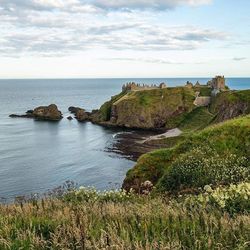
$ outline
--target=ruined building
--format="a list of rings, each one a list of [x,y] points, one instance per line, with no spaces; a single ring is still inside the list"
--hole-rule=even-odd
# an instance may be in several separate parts
[[[225,82],[225,77],[223,76],[216,76],[216,77],[212,79],[212,80],[208,82],[208,87],[209,85],[212,89],[219,90],[225,90],[226,87]]]
[[[123,85],[122,90],[123,91],[129,92],[132,91],[146,90],[157,89],[162,89],[167,88],[167,85],[165,83],[161,83],[159,86],[155,84],[150,85],[144,84],[138,84],[134,82],[130,82],[128,83]]]

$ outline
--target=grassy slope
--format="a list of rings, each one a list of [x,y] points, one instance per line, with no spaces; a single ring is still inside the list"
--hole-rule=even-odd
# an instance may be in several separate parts
[[[211,107],[211,110],[215,112],[217,111],[218,106],[225,102],[235,104],[240,101],[249,103],[250,101],[250,90],[242,90],[240,91],[229,91],[223,92],[217,95],[217,97],[214,101]],[[250,108],[249,111],[250,113]]]
[[[211,106],[209,108],[205,107],[198,107],[193,110],[189,113],[183,115],[178,123],[175,118],[175,123],[184,133],[181,137],[161,139],[162,143],[163,144],[167,145],[166,148],[172,147],[181,141],[183,141],[188,133],[198,131],[207,127],[208,126],[230,118],[231,117],[223,117],[222,114],[226,112],[232,112],[232,116],[236,117],[242,114],[250,114],[250,90],[243,90],[241,91],[229,91],[223,92],[219,94],[214,98],[213,98]],[[211,89],[206,87],[194,87],[194,91],[200,91],[201,95],[205,96],[211,94]]]
[[[198,107],[184,117],[186,118],[177,126],[183,131],[188,132],[197,130],[202,129],[208,126],[213,119],[214,117],[215,116],[211,113],[209,111],[206,107]]]
[[[235,154],[239,156],[244,156],[249,157],[250,153],[250,116],[246,116],[220,124],[209,127],[200,132],[194,134],[188,135],[185,140],[173,148],[169,149],[162,149],[143,155],[138,161],[135,167],[128,172],[124,184],[125,188],[133,187],[138,190],[141,182],[149,180],[156,184],[161,188],[163,186],[164,180],[159,183],[160,177],[166,176],[174,161],[178,159],[182,154],[186,154],[198,146],[202,150],[206,151],[207,147],[209,147],[216,151],[222,158],[230,154]]]
[[[198,86],[200,87],[194,86],[193,88],[195,92],[200,92],[200,96],[211,96],[211,93],[212,89],[206,86]]]

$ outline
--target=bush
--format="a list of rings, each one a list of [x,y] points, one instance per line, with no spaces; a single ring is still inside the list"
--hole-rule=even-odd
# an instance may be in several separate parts
[[[102,192],[98,191],[94,188],[88,187],[81,187],[77,190],[74,190],[70,192],[69,192],[63,197],[64,201],[75,202],[120,202],[129,201],[136,197],[139,198],[139,196],[137,196],[131,191],[132,192],[127,192],[124,190],[111,190]]]
[[[190,196],[186,198],[186,202],[195,205],[199,204],[206,207],[209,205],[213,206],[220,210],[227,212],[232,215],[243,213],[250,213],[250,182],[243,182],[238,184],[232,184],[228,187],[218,187],[213,190],[211,186],[207,185],[204,188],[206,192],[197,196]]]
[[[196,148],[178,158],[172,165],[171,167],[162,178],[161,183],[165,190],[172,191],[189,188],[197,188],[202,187],[208,184],[215,184],[219,185],[221,184],[228,185],[232,183],[237,183],[241,181],[246,181],[250,179],[250,167],[249,160],[245,157],[232,154],[219,155],[216,151],[209,147],[204,147],[202,148]]]

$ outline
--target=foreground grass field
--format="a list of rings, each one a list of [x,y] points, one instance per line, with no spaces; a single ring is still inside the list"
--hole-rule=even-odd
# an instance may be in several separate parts
[[[250,183],[244,183],[239,185],[214,190],[210,187],[206,187],[203,193],[197,196],[190,196],[175,198],[160,196],[153,197],[149,196],[139,196],[135,194],[118,191],[112,191],[104,193],[99,193],[92,189],[86,189],[72,190],[58,198],[47,198],[39,201],[33,198],[29,202],[0,206],[0,249],[37,249],[115,249],[138,250],[146,249],[150,250],[161,249],[226,249],[230,250],[237,249],[250,249]]]

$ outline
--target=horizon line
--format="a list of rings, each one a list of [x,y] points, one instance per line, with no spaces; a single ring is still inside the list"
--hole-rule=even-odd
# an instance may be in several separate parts
[[[175,76],[173,77],[61,77],[49,77],[41,78],[33,77],[35,78],[30,77],[24,78],[19,77],[17,78],[0,78],[0,80],[83,80],[87,79],[85,80],[110,79],[178,79],[197,78],[212,78],[215,76],[185,76],[177,77],[179,76]],[[250,78],[250,76],[229,76],[224,78],[227,78],[225,79],[232,78]]]

